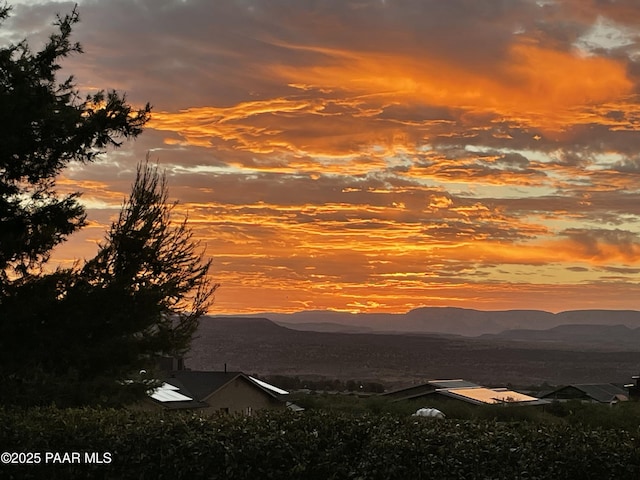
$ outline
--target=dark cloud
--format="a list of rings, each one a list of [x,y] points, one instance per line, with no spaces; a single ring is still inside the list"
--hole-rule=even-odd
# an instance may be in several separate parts
[[[593,228],[595,229],[568,229],[560,233],[580,245],[585,250],[586,254],[595,257],[600,257],[606,254],[606,247],[612,247],[618,252],[624,256],[636,260],[640,250],[640,237],[639,233],[617,229],[610,230]]]
[[[585,267],[580,267],[576,266],[574,267],[569,267],[565,268],[569,271],[576,272],[589,272],[589,269]]]
[[[640,273],[640,268],[635,268],[613,267],[603,267],[602,270],[609,272],[619,273],[627,275],[636,275]]]
[[[640,173],[640,157],[631,157],[633,158],[628,158],[614,164],[613,170],[623,173],[638,174]]]

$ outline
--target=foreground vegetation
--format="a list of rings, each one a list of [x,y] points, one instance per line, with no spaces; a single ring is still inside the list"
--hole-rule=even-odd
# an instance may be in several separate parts
[[[120,478],[321,479],[374,479],[435,478],[439,479],[486,478],[499,479],[640,478],[640,431],[636,428],[624,430],[563,423],[505,422],[482,420],[438,420],[388,414],[354,414],[321,411],[264,413],[254,417],[222,417],[202,418],[196,414],[165,414],[116,410],[78,409],[60,410],[50,409],[0,410],[0,450],[14,452],[87,452],[108,453],[108,462],[99,464],[64,464],[0,465],[0,477],[20,479]]]
[[[494,405],[478,406],[456,401],[435,398],[427,400],[402,401],[396,402],[391,398],[375,395],[365,396],[323,393],[315,394],[297,394],[292,396],[291,400],[308,410],[353,414],[388,414],[402,416],[407,416],[424,407],[435,408],[445,413],[448,419],[471,421],[522,422],[540,424],[560,424],[591,428],[635,430],[640,428],[640,402],[621,402],[612,406],[606,404],[584,403],[577,400],[559,403],[555,402],[545,406],[516,406]]]

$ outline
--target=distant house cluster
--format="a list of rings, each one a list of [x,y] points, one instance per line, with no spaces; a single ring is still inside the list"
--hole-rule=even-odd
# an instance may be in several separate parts
[[[633,377],[636,383],[622,387],[612,384],[575,384],[563,386],[535,397],[504,388],[488,388],[461,379],[451,380],[432,380],[425,383],[404,388],[385,393],[383,395],[396,401],[437,399],[444,400],[455,400],[474,405],[496,405],[503,404],[527,406],[545,405],[555,401],[563,401],[576,400],[584,402],[613,404],[623,401],[640,398],[640,377]]]
[[[165,372],[160,386],[149,392],[148,398],[138,407],[171,410],[195,409],[207,414],[231,414],[250,415],[260,410],[279,410],[287,409],[298,411],[304,410],[288,400],[289,392],[250,375],[237,372],[217,371],[193,371],[185,369],[183,360],[167,359],[159,367]],[[640,376],[634,376],[635,383],[623,386],[611,384],[575,384],[563,386],[547,392],[542,392],[536,397],[505,388],[490,388],[461,379],[433,380],[380,394],[393,401],[432,400],[464,402],[473,405],[501,405],[544,406],[556,401],[576,400],[586,402],[613,404],[623,401],[640,399]]]

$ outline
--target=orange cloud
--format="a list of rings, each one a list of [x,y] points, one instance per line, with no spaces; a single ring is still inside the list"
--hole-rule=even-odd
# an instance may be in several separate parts
[[[625,65],[619,61],[596,57],[581,57],[575,52],[565,52],[547,49],[528,42],[512,44],[510,53],[502,63],[495,65],[490,74],[469,69],[465,65],[449,63],[438,57],[429,57],[428,53],[420,57],[406,57],[401,54],[387,54],[319,49],[334,61],[308,67],[276,66],[271,67],[273,73],[283,81],[336,91],[347,91],[359,95],[376,95],[382,102],[412,102],[474,110],[488,110],[520,118],[530,123],[535,119],[536,124],[545,117],[548,125],[555,129],[573,118],[573,112],[567,110],[618,99],[633,92],[633,82],[628,78]],[[319,48],[308,47],[313,52]]]

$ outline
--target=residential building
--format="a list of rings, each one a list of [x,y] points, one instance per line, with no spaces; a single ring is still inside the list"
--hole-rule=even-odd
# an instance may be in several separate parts
[[[224,372],[179,370],[168,373],[163,382],[162,386],[150,392],[146,406],[171,410],[188,409],[196,409],[205,414],[221,413],[251,415],[258,410],[269,409],[287,409],[286,397],[288,392],[241,372]]]
[[[431,380],[423,384],[408,387],[383,394],[397,401],[419,400],[423,399],[456,400],[475,405],[511,404],[524,405],[542,405],[550,402],[503,388],[488,388],[460,379],[453,380]]]
[[[584,402],[603,403],[615,403],[628,400],[628,395],[626,390],[618,386],[609,383],[605,384],[574,384],[561,387],[542,395],[541,398],[558,401],[579,400]]]
[[[640,376],[633,376],[632,379],[636,382],[630,384],[624,385],[628,392],[628,396],[629,400],[640,401]]]

